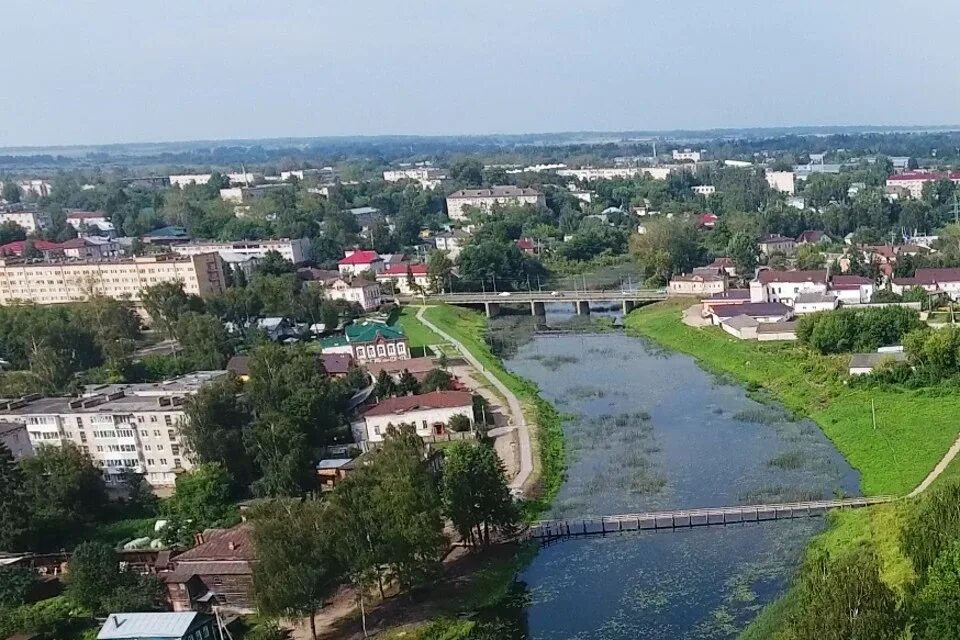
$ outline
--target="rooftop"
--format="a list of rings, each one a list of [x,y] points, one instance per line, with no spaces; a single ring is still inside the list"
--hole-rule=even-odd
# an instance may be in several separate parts
[[[750,291],[747,289],[731,289],[726,291],[713,294],[706,300],[711,301],[730,301],[737,300],[735,301],[750,300]]]
[[[248,562],[255,559],[255,550],[252,538],[252,525],[248,523],[242,523],[229,529],[216,529],[208,530],[203,533],[203,542],[175,557],[175,564],[190,562],[206,562],[217,561],[232,562],[241,561]]]
[[[796,296],[795,303],[806,303],[810,304],[821,303],[836,303],[836,297],[832,295],[813,292],[801,293]]]
[[[200,613],[191,611],[188,612],[115,613],[110,614],[97,636],[97,640],[165,640],[169,638],[179,639],[185,636],[198,619],[204,620],[205,616]]]
[[[738,315],[748,315],[754,317],[783,316],[788,316],[792,313],[790,308],[780,303],[770,302],[760,302],[758,303],[745,303],[737,305],[719,305],[712,308],[714,313],[720,317],[732,317]]]
[[[342,259],[337,263],[340,265],[358,265],[369,264],[377,261],[381,259],[379,255],[376,251],[368,250],[357,250]]]
[[[406,275],[409,273],[415,276],[426,276],[428,271],[426,264],[394,264],[385,268],[378,276],[397,276]]]
[[[411,412],[434,409],[447,408],[462,408],[469,407],[472,412],[472,396],[469,392],[457,391],[435,391],[426,394],[391,398],[386,399],[375,405],[363,413],[364,417],[391,415],[400,415]]]
[[[535,189],[529,188],[522,188],[514,186],[492,186],[491,188],[483,189],[462,189],[449,195],[447,199],[502,197],[537,196],[542,194]]]
[[[782,283],[818,282],[827,283],[827,270],[821,270],[799,271],[798,270],[782,271],[767,269],[759,272],[758,279],[760,283],[765,284],[777,282]]]
[[[365,343],[375,341],[379,336],[389,340],[402,339],[406,337],[402,329],[399,325],[390,325],[380,322],[366,321],[349,325],[345,329],[345,334],[348,342],[352,343],[357,342]]]
[[[797,321],[786,321],[782,322],[760,323],[757,328],[758,334],[789,332],[795,332],[798,324]]]
[[[741,329],[754,327],[758,327],[760,323],[755,319],[748,315],[738,315],[725,320],[722,323],[736,329]]]
[[[903,362],[907,361],[907,354],[903,352],[883,352],[881,353],[872,353],[854,354],[851,358],[848,368],[874,368],[885,362]]]

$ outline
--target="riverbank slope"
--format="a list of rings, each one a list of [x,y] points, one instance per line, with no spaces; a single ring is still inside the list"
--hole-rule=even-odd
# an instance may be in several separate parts
[[[649,338],[665,347],[691,355],[708,369],[735,377],[754,391],[765,391],[792,410],[813,419],[847,459],[862,475],[862,491],[868,495],[905,495],[922,482],[953,444],[960,430],[960,422],[955,417],[960,411],[960,394],[944,394],[934,390],[915,390],[850,388],[846,383],[847,356],[820,356],[807,352],[794,343],[763,343],[737,340],[716,327],[692,328],[681,323],[681,311],[691,303],[671,301],[649,306],[631,313],[624,323],[629,333]]]

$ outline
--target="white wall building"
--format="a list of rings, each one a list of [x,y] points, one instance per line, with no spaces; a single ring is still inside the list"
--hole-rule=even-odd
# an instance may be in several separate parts
[[[0,420],[0,444],[4,445],[11,453],[14,459],[18,460],[24,457],[32,456],[34,452],[32,444],[25,424],[13,421],[6,421]]]
[[[199,390],[201,386],[228,373],[224,370],[193,373],[160,383],[113,385],[99,385],[87,388],[81,397],[29,397],[0,404],[0,419],[26,425],[32,446],[59,446],[66,442],[71,442],[89,454],[110,483],[119,482],[125,470],[141,473],[149,484],[155,487],[173,486],[177,474],[192,467],[180,434],[180,426],[185,419],[184,400]]]
[[[841,304],[848,305],[865,304],[870,302],[875,290],[875,284],[873,280],[861,276],[847,275],[835,275],[831,277],[830,288],[830,293],[836,295]]]
[[[832,294],[810,293],[801,293],[796,295],[793,301],[793,309],[796,314],[803,314],[814,313],[824,311],[832,311],[838,307],[838,300],[836,296]]]
[[[447,212],[450,219],[455,220],[464,220],[467,216],[464,208],[473,207],[488,213],[495,205],[517,205],[530,204],[536,206],[545,206],[545,199],[543,193],[531,188],[523,188],[512,186],[494,186],[486,189],[465,189],[454,192],[446,198]]]
[[[360,304],[365,311],[372,311],[378,309],[382,303],[381,284],[360,278],[350,280],[343,278],[337,278],[322,282],[324,297],[331,300],[343,300]]]
[[[691,188],[694,193],[700,196],[706,197],[716,193],[716,187],[713,185],[696,185]]]
[[[448,256],[451,260],[456,260],[462,249],[469,240],[469,234],[459,230],[454,230],[448,233],[440,233],[433,237],[435,245],[438,250],[446,252]]]
[[[366,410],[362,415],[363,420],[354,422],[352,426],[355,440],[363,444],[381,442],[390,426],[398,427],[402,424],[410,424],[416,427],[417,434],[422,437],[441,436],[447,433],[449,420],[456,415],[466,416],[474,425],[472,396],[469,392],[457,391],[436,391],[427,394],[389,398]]]
[[[441,169],[430,167],[413,167],[393,170],[387,170],[383,172],[383,179],[388,182],[398,182],[404,180],[409,180],[418,182],[423,189],[433,189],[438,187],[442,184],[442,180],[446,177]]]
[[[790,195],[795,194],[795,174],[791,171],[771,171],[767,170],[765,176],[767,182],[771,189]]]
[[[284,258],[296,264],[308,261],[311,256],[311,244],[309,238],[224,242],[204,241],[194,241],[189,243],[172,245],[170,249],[181,255],[190,256],[208,253],[229,253],[254,257],[258,259],[264,259],[269,252],[274,251],[280,254]]]
[[[804,271],[777,271],[766,269],[759,272],[757,278],[750,283],[751,301],[755,303],[768,302],[777,302],[792,306],[798,295],[815,293],[826,295],[828,288],[827,274],[826,270]]]
[[[425,264],[401,264],[388,266],[381,272],[377,274],[377,281],[382,284],[389,283],[396,292],[405,295],[417,295],[423,292],[428,292],[429,286],[428,270]]]
[[[21,227],[29,234],[33,234],[38,232],[47,227],[50,223],[49,217],[44,213],[37,211],[9,210],[0,210],[0,224],[10,222],[17,224]]]
[[[605,179],[627,179],[646,175],[656,179],[666,179],[675,168],[658,166],[656,167],[587,167],[576,169],[564,169],[556,171],[558,175],[585,181],[589,181]]]
[[[956,184],[960,184],[960,172],[952,172],[948,173],[921,171],[914,171],[897,174],[889,176],[886,181],[886,187],[896,187],[907,190],[912,198],[918,199],[922,197],[922,191],[925,184],[929,182],[933,182],[942,179],[947,179]]]
[[[694,151],[688,148],[681,151],[676,149],[672,150],[672,157],[674,161],[700,162],[702,155],[702,151]]]

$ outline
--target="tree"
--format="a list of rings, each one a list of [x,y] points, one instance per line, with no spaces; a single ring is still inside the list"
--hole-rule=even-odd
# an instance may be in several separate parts
[[[687,272],[702,262],[703,250],[696,227],[692,222],[676,218],[662,218],[653,220],[645,225],[646,233],[634,235],[631,239],[631,250],[642,267],[647,278],[659,284],[666,284],[673,275]]]
[[[0,190],[0,195],[5,202],[13,204],[21,202],[22,196],[22,190],[18,183],[8,179],[3,182],[2,192]]]
[[[960,640],[960,542],[954,541],[950,547],[938,557],[927,573],[926,582],[917,595],[916,609],[917,609],[916,637],[921,640]]]
[[[199,464],[188,472],[181,474],[177,477],[174,496],[163,503],[163,512],[169,522],[163,530],[163,538],[170,543],[190,544],[195,534],[208,528],[229,526],[236,520],[236,509],[231,499],[231,478],[219,464],[213,463]]]
[[[461,414],[455,414],[449,419],[447,427],[452,431],[457,432],[465,432],[471,430],[472,422],[468,416]]]
[[[148,515],[154,514],[159,501],[158,497],[154,493],[149,483],[145,480],[144,475],[130,469],[125,469],[122,475],[122,485],[126,490],[126,502],[132,513]]]
[[[256,269],[257,273],[276,276],[293,273],[295,269],[294,263],[282,257],[280,253],[274,250],[269,250],[258,263]]]
[[[759,250],[755,238],[747,233],[739,232],[732,236],[726,250],[728,256],[733,260],[738,276],[742,278],[748,279],[752,277],[757,266]]]
[[[246,434],[247,447],[260,470],[261,476],[252,485],[253,494],[262,497],[290,497],[303,495],[313,487],[314,481],[311,466],[312,457],[311,450],[306,433],[288,416],[275,412],[259,416]]]
[[[460,281],[468,286],[478,290],[482,288],[502,290],[510,290],[525,286],[529,278],[534,278],[543,272],[542,265],[535,259],[526,255],[512,242],[502,242],[488,240],[466,246],[458,257],[460,276]]]
[[[415,395],[420,393],[420,384],[416,377],[407,370],[405,370],[401,373],[397,388],[398,395]]]
[[[184,408],[186,418],[181,427],[181,433],[192,461],[196,463],[218,463],[231,477],[235,493],[247,486],[252,479],[252,466],[243,441],[243,435],[251,421],[251,413],[242,394],[242,383],[233,375],[203,386],[198,392],[187,399]]]
[[[430,282],[430,288],[433,293],[440,293],[446,290],[449,281],[453,271],[454,264],[444,252],[440,251],[434,251],[429,256],[427,262],[427,268],[428,278]]]
[[[189,311],[202,311],[203,305],[202,300],[185,292],[181,282],[164,282],[145,287],[141,292],[141,302],[156,327],[170,338],[176,338],[176,324],[181,315]]]
[[[94,332],[95,339],[107,362],[115,366],[125,361],[132,355],[141,336],[141,320],[131,303],[96,294],[89,297],[87,303],[78,305],[78,316],[85,325]]]
[[[67,594],[74,602],[98,615],[115,611],[135,612],[156,609],[161,601],[161,584],[155,576],[140,576],[129,570],[121,569],[119,559],[111,546],[97,542],[84,542],[77,546],[69,560],[67,578]]]
[[[490,541],[490,529],[512,530],[517,523],[518,515],[509,491],[503,464],[490,444],[461,441],[446,450],[442,489],[444,509],[463,539],[470,544],[488,545]]]
[[[31,568],[10,565],[0,566],[0,610],[18,607],[25,603],[31,591],[36,585],[38,581],[38,576],[35,570]]]
[[[102,475],[89,456],[70,442],[59,446],[41,446],[32,457],[26,457],[20,461],[24,479],[25,494],[30,510],[30,546],[34,548],[46,548],[57,546],[70,532],[64,529],[63,522],[83,523],[93,521],[102,511],[106,504],[106,495]]]
[[[398,391],[397,386],[391,375],[385,370],[381,370],[377,377],[374,390],[374,394],[379,401],[397,395]]]
[[[312,637],[317,638],[315,617],[326,599],[336,591],[341,575],[341,567],[334,552],[337,524],[325,517],[325,504],[315,500],[294,501],[285,499],[260,508],[253,517],[253,535],[258,560],[254,568],[254,584],[256,600],[260,613],[272,617],[309,617]]]
[[[11,451],[4,443],[0,442],[0,549],[11,550],[20,549],[23,536],[29,525],[29,513],[23,475],[13,458]]]
[[[451,179],[465,186],[480,186],[483,182],[483,163],[474,158],[465,158],[455,162],[450,166],[449,173]]]
[[[24,228],[12,221],[8,221],[0,224],[0,244],[5,244],[16,241],[21,241],[27,239],[27,234]]]
[[[825,264],[825,257],[816,244],[804,244],[797,248],[795,257],[798,269],[803,270],[811,270],[822,269]]]
[[[217,370],[222,369],[232,351],[226,331],[221,321],[212,316],[187,310],[176,320],[173,331],[183,350],[185,358],[194,370]]]
[[[453,386],[453,375],[442,369],[436,368],[429,371],[425,376],[420,388],[421,393],[425,393],[433,391],[450,390]]]

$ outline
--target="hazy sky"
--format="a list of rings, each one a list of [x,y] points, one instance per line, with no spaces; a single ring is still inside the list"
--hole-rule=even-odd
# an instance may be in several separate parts
[[[960,1],[810,0],[803,2],[764,1],[526,0],[314,0],[234,1],[206,0],[3,0],[0,4],[0,145],[67,144],[316,135],[485,133],[843,124],[960,124]]]

